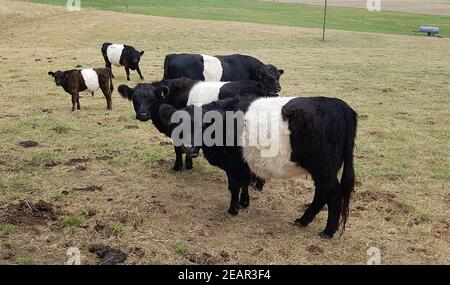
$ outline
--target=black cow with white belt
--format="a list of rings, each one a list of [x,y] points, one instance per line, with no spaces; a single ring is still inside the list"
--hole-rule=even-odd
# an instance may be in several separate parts
[[[106,67],[112,71],[112,64],[118,67],[122,66],[125,67],[128,82],[130,79],[130,70],[136,70],[139,75],[141,80],[145,79],[144,78],[141,73],[139,65],[140,60],[144,53],[144,51],[137,51],[134,47],[127,45],[120,44],[104,43],[102,46],[101,50],[105,63]]]
[[[231,200],[228,212],[232,215],[238,214],[239,208],[249,207],[249,198],[248,187],[253,174],[264,179],[298,177],[309,173],[315,185],[315,194],[312,203],[301,217],[295,221],[296,226],[305,227],[310,223],[325,205],[329,206],[327,224],[322,234],[325,237],[332,237],[341,223],[344,229],[349,212],[349,204],[355,181],[355,174],[353,162],[353,156],[357,126],[357,114],[346,102],[335,98],[317,97],[302,98],[298,97],[278,97],[236,96],[216,101],[199,107],[192,105],[178,111],[172,106],[164,104],[159,108],[160,120],[170,131],[175,145],[181,145],[188,157],[197,157],[201,147],[207,162],[224,170],[228,178],[228,188],[231,193]],[[342,167],[342,172],[340,182],[337,175]],[[217,142],[210,134],[213,129]],[[177,111],[180,116],[172,117]],[[217,137],[216,132],[224,134]],[[209,119],[215,117],[214,123]]]
[[[220,56],[212,56],[200,54],[184,54],[170,54],[166,56],[164,64],[164,75],[163,79],[174,79],[184,77],[190,78],[194,80],[209,81],[233,81],[252,80],[257,81],[266,86],[275,86],[275,90],[267,90],[275,94],[281,91],[279,80],[284,71],[270,64],[264,64],[259,60],[253,57],[239,54]]]

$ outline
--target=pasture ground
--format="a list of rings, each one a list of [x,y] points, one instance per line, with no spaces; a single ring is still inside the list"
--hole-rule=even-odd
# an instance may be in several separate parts
[[[66,250],[73,245],[80,249],[82,263],[96,264],[100,260],[88,250],[92,244],[104,244],[128,254],[125,264],[207,263],[216,264],[366,264],[369,246],[381,248],[382,264],[442,264],[450,262],[450,158],[450,63],[450,39],[351,32],[330,30],[326,43],[320,42],[320,31],[315,29],[242,23],[173,19],[85,9],[77,13],[67,13],[63,7],[0,0],[0,134],[0,264],[61,264],[67,260]],[[151,124],[136,121],[131,103],[120,98],[116,90],[113,95],[113,111],[108,111],[102,94],[83,94],[81,111],[71,113],[70,96],[55,85],[47,74],[49,70],[104,66],[99,48],[104,41],[128,43],[146,51],[140,66],[147,81],[161,79],[164,55],[171,52],[200,52],[210,54],[245,53],[286,69],[282,81],[282,95],[338,97],[348,102],[360,115],[356,154],[357,186],[351,204],[351,214],[345,233],[330,240],[320,239],[318,234],[325,226],[326,213],[322,212],[308,228],[300,229],[291,224],[312,200],[313,186],[309,177],[290,180],[275,180],[268,183],[263,192],[251,192],[251,205],[234,218],[226,215],[229,199],[224,173],[210,166],[201,158],[195,160],[193,171],[174,173],[170,170],[174,157],[169,139],[159,134]],[[116,68],[115,88],[125,82],[125,72]],[[19,143],[28,140],[38,141],[39,147],[23,148]],[[131,85],[139,82],[133,72]]]

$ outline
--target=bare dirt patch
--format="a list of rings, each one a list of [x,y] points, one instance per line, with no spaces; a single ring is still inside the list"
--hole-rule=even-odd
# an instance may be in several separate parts
[[[40,200],[35,204],[22,200],[17,203],[12,203],[7,205],[4,209],[2,214],[0,215],[3,222],[8,223],[14,225],[22,226],[45,225],[50,221],[56,221],[59,215],[58,210],[55,206],[50,203]]]
[[[89,162],[90,159],[88,158],[74,158],[69,160],[68,160],[66,164],[70,166],[77,166],[77,165]]]
[[[73,191],[84,192],[96,192],[103,191],[103,187],[101,186],[92,185],[90,186],[78,188],[73,188]]]
[[[104,161],[111,160],[115,157],[109,156],[100,156],[96,157],[96,160],[99,161]]]
[[[139,129],[139,127],[135,125],[129,125],[125,126],[125,129]]]
[[[396,195],[389,193],[370,191],[364,191],[360,192],[357,192],[356,197],[357,203],[361,202],[366,206],[357,206],[356,208],[360,210],[367,210],[367,206],[374,205],[378,211],[384,211],[388,213],[392,213],[403,214],[405,215],[413,212],[412,207],[396,200]]]
[[[19,143],[20,146],[24,148],[33,148],[39,146],[39,143],[35,141],[23,141]]]
[[[114,249],[106,245],[99,244],[95,244],[91,246],[90,245],[89,251],[92,253],[96,254],[102,260],[97,264],[100,265],[114,265],[119,264],[125,262],[128,257],[128,255],[120,250]]]
[[[323,253],[323,249],[320,247],[316,245],[311,245],[307,247],[307,251],[312,254],[321,254]]]

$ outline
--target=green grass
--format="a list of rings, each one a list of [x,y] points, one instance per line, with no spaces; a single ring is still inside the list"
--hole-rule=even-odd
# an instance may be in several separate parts
[[[3,234],[10,234],[12,230],[13,226],[10,224],[0,224],[0,233]]]
[[[32,257],[26,256],[22,256],[24,257],[18,257],[16,261],[18,265],[32,265],[34,263]]]
[[[112,235],[119,237],[124,235],[126,231],[125,225],[119,222],[115,222],[110,225],[110,230]]]
[[[189,250],[189,248],[183,241],[177,240],[174,244],[174,250],[177,254],[181,255],[185,255],[188,254]]]
[[[254,0],[185,0],[181,1],[175,0],[128,0],[128,9],[130,13],[169,17],[195,19],[250,22],[268,24],[318,28],[322,27],[323,19],[323,8],[320,6],[301,4],[278,3],[262,2]],[[333,7],[329,7],[327,24],[328,28],[343,30],[396,34],[413,35],[416,28],[422,25],[432,25],[441,27],[441,35],[450,37],[450,16],[438,16],[396,12],[369,12],[364,9]],[[122,0],[83,0],[81,6],[86,7],[116,11],[124,11],[124,5]],[[66,5],[66,0],[28,0],[33,2],[60,5]]]
[[[70,215],[63,218],[61,222],[62,226],[66,228],[66,227],[70,227],[82,225],[87,219],[85,215],[80,214],[76,214],[74,215]]]

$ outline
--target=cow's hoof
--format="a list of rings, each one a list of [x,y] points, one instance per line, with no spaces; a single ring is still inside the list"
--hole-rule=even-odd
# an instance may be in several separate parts
[[[127,78],[127,81],[130,81],[130,78]]]
[[[304,227],[308,226],[309,223],[305,221],[301,218],[297,219],[296,219],[294,223],[294,225],[300,227]]]
[[[238,209],[234,209],[230,208],[228,211],[228,213],[232,216],[236,216],[238,214],[239,210]]]
[[[244,201],[246,202],[242,202],[238,203],[240,204],[240,207],[244,209],[249,207],[249,201]]]
[[[193,165],[186,165],[186,169],[189,170],[193,169]]]
[[[182,166],[179,166],[177,165],[173,167],[172,170],[176,172],[178,172],[182,170]]]
[[[319,235],[320,237],[325,239],[329,239],[333,238],[334,232],[335,231],[331,231],[326,229],[325,230],[319,233]]]
[[[140,77],[141,80],[144,80],[144,77]]]

